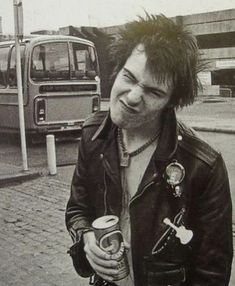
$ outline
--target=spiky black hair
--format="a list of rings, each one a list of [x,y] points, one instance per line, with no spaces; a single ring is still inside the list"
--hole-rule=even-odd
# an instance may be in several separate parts
[[[131,54],[134,48],[139,44],[143,44],[147,57],[147,66],[156,77],[158,80],[163,81],[169,79],[169,77],[173,80],[174,90],[170,102],[171,106],[176,107],[181,107],[193,103],[199,87],[200,86],[197,74],[201,69],[199,62],[199,51],[195,37],[180,23],[176,23],[163,15],[154,15],[146,13],[145,17],[139,17],[138,20],[128,23],[119,31],[117,39],[111,46],[110,50],[111,60],[114,66],[114,76],[122,69],[127,59]]]

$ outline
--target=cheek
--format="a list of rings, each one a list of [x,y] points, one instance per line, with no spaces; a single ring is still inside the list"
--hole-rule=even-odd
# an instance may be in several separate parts
[[[128,88],[128,87],[125,81],[119,76],[118,76],[115,81],[112,87],[111,92],[111,99],[115,99],[116,97],[121,95],[126,92],[127,92]]]
[[[117,85],[114,83],[114,85],[112,87],[110,97],[110,101],[113,102],[115,101],[118,93]]]
[[[170,99],[170,95],[167,95],[166,97],[159,99],[159,108],[163,109],[164,108],[167,106]]]
[[[166,107],[167,106],[170,99],[168,96],[166,99],[165,97],[162,101],[161,99],[160,106],[162,109]]]
[[[160,112],[164,110],[167,106],[169,99],[170,98],[166,98],[162,99],[155,99],[154,101],[148,102],[147,106],[146,104],[146,109],[147,113],[151,114],[151,115],[155,116]]]

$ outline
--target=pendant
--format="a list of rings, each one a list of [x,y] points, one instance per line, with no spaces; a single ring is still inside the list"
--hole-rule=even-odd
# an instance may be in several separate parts
[[[182,187],[180,186],[175,186],[173,195],[176,197],[181,197],[182,193]]]
[[[167,183],[173,187],[179,185],[183,180],[185,176],[185,171],[184,167],[180,164],[176,162],[173,162],[167,166],[165,171]]]
[[[130,157],[128,153],[123,153],[125,152],[121,153],[120,164],[121,167],[128,167],[130,162]]]
[[[186,244],[190,242],[193,236],[193,234],[192,230],[186,229],[183,225],[178,227],[171,222],[169,218],[165,218],[163,221],[164,223],[172,228],[176,231],[176,238],[177,236],[180,240],[181,244],[185,245]]]

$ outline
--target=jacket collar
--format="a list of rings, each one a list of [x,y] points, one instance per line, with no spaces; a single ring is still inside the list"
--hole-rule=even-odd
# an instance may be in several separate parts
[[[167,161],[171,159],[175,152],[177,148],[178,142],[178,129],[175,111],[172,107],[171,109],[166,110],[163,115],[163,120],[162,131],[159,139],[157,148],[154,156],[156,161]],[[116,127],[112,122],[110,115],[110,112],[108,112],[102,123],[96,131],[92,138],[92,142],[99,138],[102,139],[110,139],[110,135],[115,133],[111,132],[111,130],[116,129]]]
[[[177,148],[178,144],[178,128],[176,116],[175,111],[172,107],[171,109],[167,109],[163,114],[163,120],[162,129],[155,154],[155,159],[159,161],[166,161],[170,160],[173,156]]]
[[[102,139],[103,139],[109,135],[110,131],[114,125],[112,122],[110,114],[110,112],[109,110],[106,116],[99,127],[98,128],[94,134],[91,140],[94,141],[99,138]]]

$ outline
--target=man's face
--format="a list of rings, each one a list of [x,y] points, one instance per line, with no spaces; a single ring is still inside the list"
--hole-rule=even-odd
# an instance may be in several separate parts
[[[131,55],[127,60],[124,66],[117,76],[114,83],[111,91],[110,108],[111,118],[114,123],[118,126],[125,129],[130,129],[148,126],[150,124],[157,124],[157,120],[159,120],[161,113],[168,103],[173,89],[171,80],[167,80],[164,82],[159,82],[156,75],[153,75],[146,66],[147,58],[143,46],[139,44],[133,51]]]

